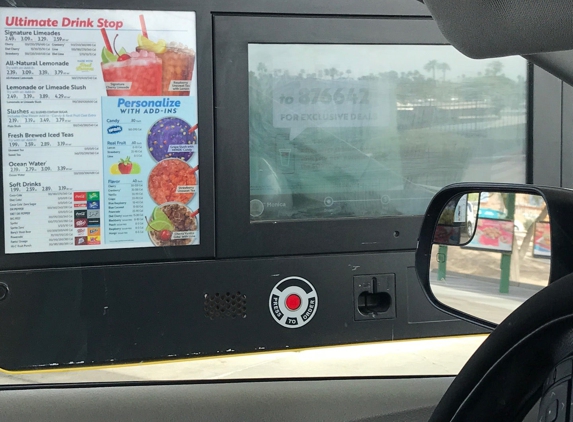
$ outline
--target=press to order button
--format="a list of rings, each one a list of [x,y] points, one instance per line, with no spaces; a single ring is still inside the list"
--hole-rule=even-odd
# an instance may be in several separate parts
[[[312,320],[318,308],[318,295],[313,285],[307,280],[301,277],[295,276],[288,276],[277,283],[273,288],[269,296],[269,310],[274,320],[280,325],[286,328],[292,329],[302,327]]]
[[[290,294],[285,300],[285,304],[288,309],[292,311],[297,310],[301,305],[301,299],[298,295],[294,294]]]

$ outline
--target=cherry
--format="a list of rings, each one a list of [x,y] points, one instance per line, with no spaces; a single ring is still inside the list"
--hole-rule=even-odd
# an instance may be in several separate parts
[[[150,225],[150,223],[146,216],[145,219],[147,223],[149,228],[155,232],[156,234],[159,233],[159,236],[158,236],[161,241],[170,241],[172,236],[172,231],[165,229],[160,231],[158,230],[153,229]]]
[[[162,241],[166,241],[171,240],[172,232],[168,230],[165,229],[160,232],[159,236]]]
[[[125,61],[130,59],[131,58],[128,54],[124,54],[120,56],[119,56],[117,60],[118,61]]]

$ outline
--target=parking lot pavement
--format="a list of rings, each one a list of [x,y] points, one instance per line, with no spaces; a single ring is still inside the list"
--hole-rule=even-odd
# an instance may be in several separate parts
[[[432,281],[432,290],[437,298],[443,303],[472,315],[497,323],[501,322],[504,319],[514,310],[529,298],[544,287],[540,285],[532,285],[510,286],[509,293],[505,294],[499,293],[499,282],[480,281],[466,277],[449,275],[446,281]]]

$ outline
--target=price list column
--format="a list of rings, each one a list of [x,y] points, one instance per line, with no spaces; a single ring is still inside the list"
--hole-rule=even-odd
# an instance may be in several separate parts
[[[74,240],[78,235],[74,220],[74,192],[100,192],[102,187],[101,126],[100,96],[104,91],[98,76],[99,64],[97,48],[89,31],[4,26],[9,19],[1,19],[4,39],[0,54],[3,63],[2,82],[2,141],[6,253],[74,250],[79,245]]]
[[[140,178],[127,179],[123,178],[110,178],[108,181],[107,194],[108,202],[107,243],[130,242],[146,240],[145,230],[144,197],[144,181]]]

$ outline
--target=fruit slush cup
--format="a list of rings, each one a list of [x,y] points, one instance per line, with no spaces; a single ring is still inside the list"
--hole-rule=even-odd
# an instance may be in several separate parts
[[[161,96],[162,70],[162,64],[160,59],[152,53],[143,57],[135,57],[133,52],[130,59],[102,64],[103,79],[106,85],[107,96]]]
[[[170,43],[167,47],[164,53],[157,54],[163,61],[162,96],[189,96],[191,83],[195,61],[195,52],[191,49],[179,44]]]

